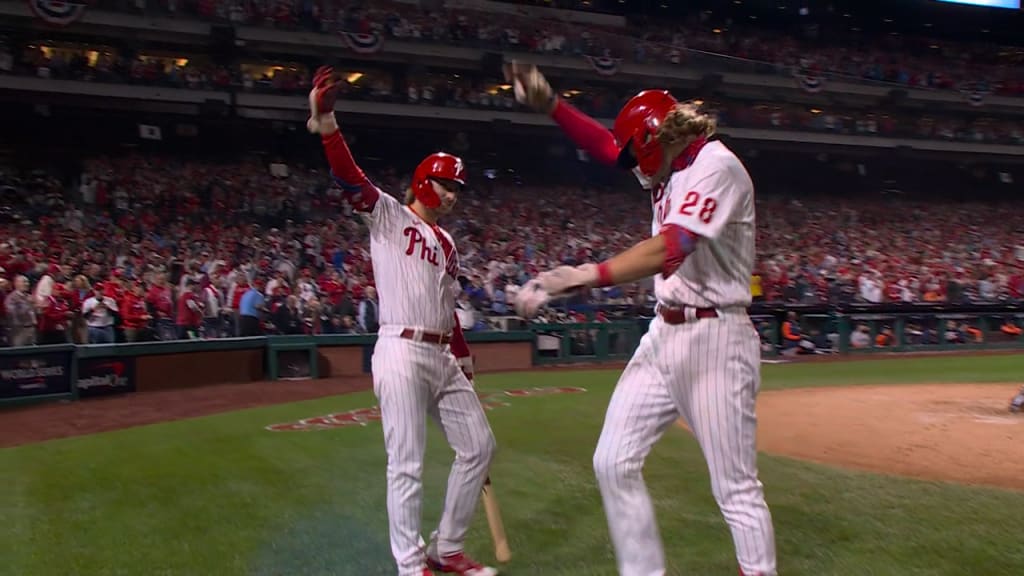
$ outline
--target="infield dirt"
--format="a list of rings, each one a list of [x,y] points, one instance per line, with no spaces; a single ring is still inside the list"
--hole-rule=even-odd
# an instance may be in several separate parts
[[[913,385],[804,388],[763,392],[758,399],[758,446],[762,451],[815,462],[868,471],[926,479],[1024,490],[1024,414],[1009,414],[1008,402],[1018,385],[997,384],[942,384],[938,385]]]
[[[859,386],[791,389],[761,392],[758,401],[758,444],[761,451],[840,467],[933,480],[1024,490],[1024,414],[1010,414],[1006,407],[1018,384],[938,384],[930,385]],[[6,410],[0,423],[0,447],[4,447],[261,406],[304,400],[369,389],[369,378],[340,378],[327,380],[220,385],[188,390],[173,390]]]

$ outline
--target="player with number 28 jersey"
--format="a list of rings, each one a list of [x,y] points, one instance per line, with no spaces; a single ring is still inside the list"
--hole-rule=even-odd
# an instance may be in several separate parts
[[[700,308],[748,306],[751,302],[750,283],[754,262],[755,215],[753,185],[745,169],[735,156],[719,140],[704,143],[689,168],[674,173],[661,191],[652,193],[653,210],[652,236],[658,235],[664,225],[676,225],[699,236],[703,241],[697,243],[693,252],[686,257],[685,264],[667,277],[654,275],[655,295],[659,302],[676,307],[687,305]]]
[[[774,529],[757,470],[755,402],[760,386],[760,341],[745,308],[751,303],[750,285],[755,249],[755,214],[752,182],[740,160],[717,137],[715,120],[696,103],[679,103],[667,91],[642,91],[623,106],[611,132],[557,97],[535,67],[512,64],[507,72],[521,101],[548,113],[578,146],[599,162],[634,170],[649,195],[653,210],[652,237],[598,264],[558,267],[528,282],[515,297],[519,314],[531,317],[552,298],[584,288],[625,284],[654,276],[657,314],[621,376],[611,399],[593,461],[621,576],[664,576],[667,565],[652,504],[640,472],[653,445],[676,420],[683,420],[705,455],[713,494],[731,531],[741,576],[776,576]]]

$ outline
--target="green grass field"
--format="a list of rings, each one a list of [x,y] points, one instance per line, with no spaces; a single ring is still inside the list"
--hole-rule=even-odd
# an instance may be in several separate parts
[[[374,405],[372,393],[359,393],[0,450],[0,574],[16,576],[86,575],[289,576],[394,574],[387,539],[382,433],[379,423],[323,431],[270,432],[267,425]],[[761,475],[775,520],[781,574],[789,576],[940,575],[1019,576],[1024,574],[1024,493],[966,487],[845,471],[761,454]],[[478,386],[485,390],[582,385],[588,393],[508,399],[509,405],[488,413],[500,447],[492,473],[513,550],[513,561],[502,569],[506,575],[614,575],[614,563],[591,467],[591,455],[617,371],[569,372],[560,371],[480,376]],[[706,468],[693,440],[682,430],[672,429],[649,457],[645,474],[656,503],[672,574],[734,576],[735,566],[729,535],[710,494]],[[764,366],[764,388],[917,382],[1019,382],[1024,376],[1024,355]],[[432,430],[425,479],[424,535],[436,524],[450,455],[439,434]],[[469,551],[482,559],[493,559],[482,506],[468,541]]]

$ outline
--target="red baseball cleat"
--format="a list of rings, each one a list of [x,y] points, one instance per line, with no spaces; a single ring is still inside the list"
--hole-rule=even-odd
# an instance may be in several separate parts
[[[463,552],[448,555],[437,560],[433,558],[428,554],[427,559],[428,567],[436,572],[445,573],[457,574],[461,576],[497,576],[498,572],[496,569],[484,566],[467,557]]]
[[[422,576],[434,576],[434,574],[430,569],[425,567],[423,570]]]

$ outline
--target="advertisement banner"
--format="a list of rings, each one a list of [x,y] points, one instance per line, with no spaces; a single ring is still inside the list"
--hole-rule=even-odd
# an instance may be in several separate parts
[[[136,388],[135,375],[135,363],[134,358],[130,357],[117,358],[109,357],[107,358],[88,358],[79,360],[76,386],[80,397],[92,397],[134,392]]]
[[[72,390],[71,379],[73,350],[45,352],[35,352],[27,348],[24,354],[0,355],[0,400],[20,399],[61,394],[70,394]]]

